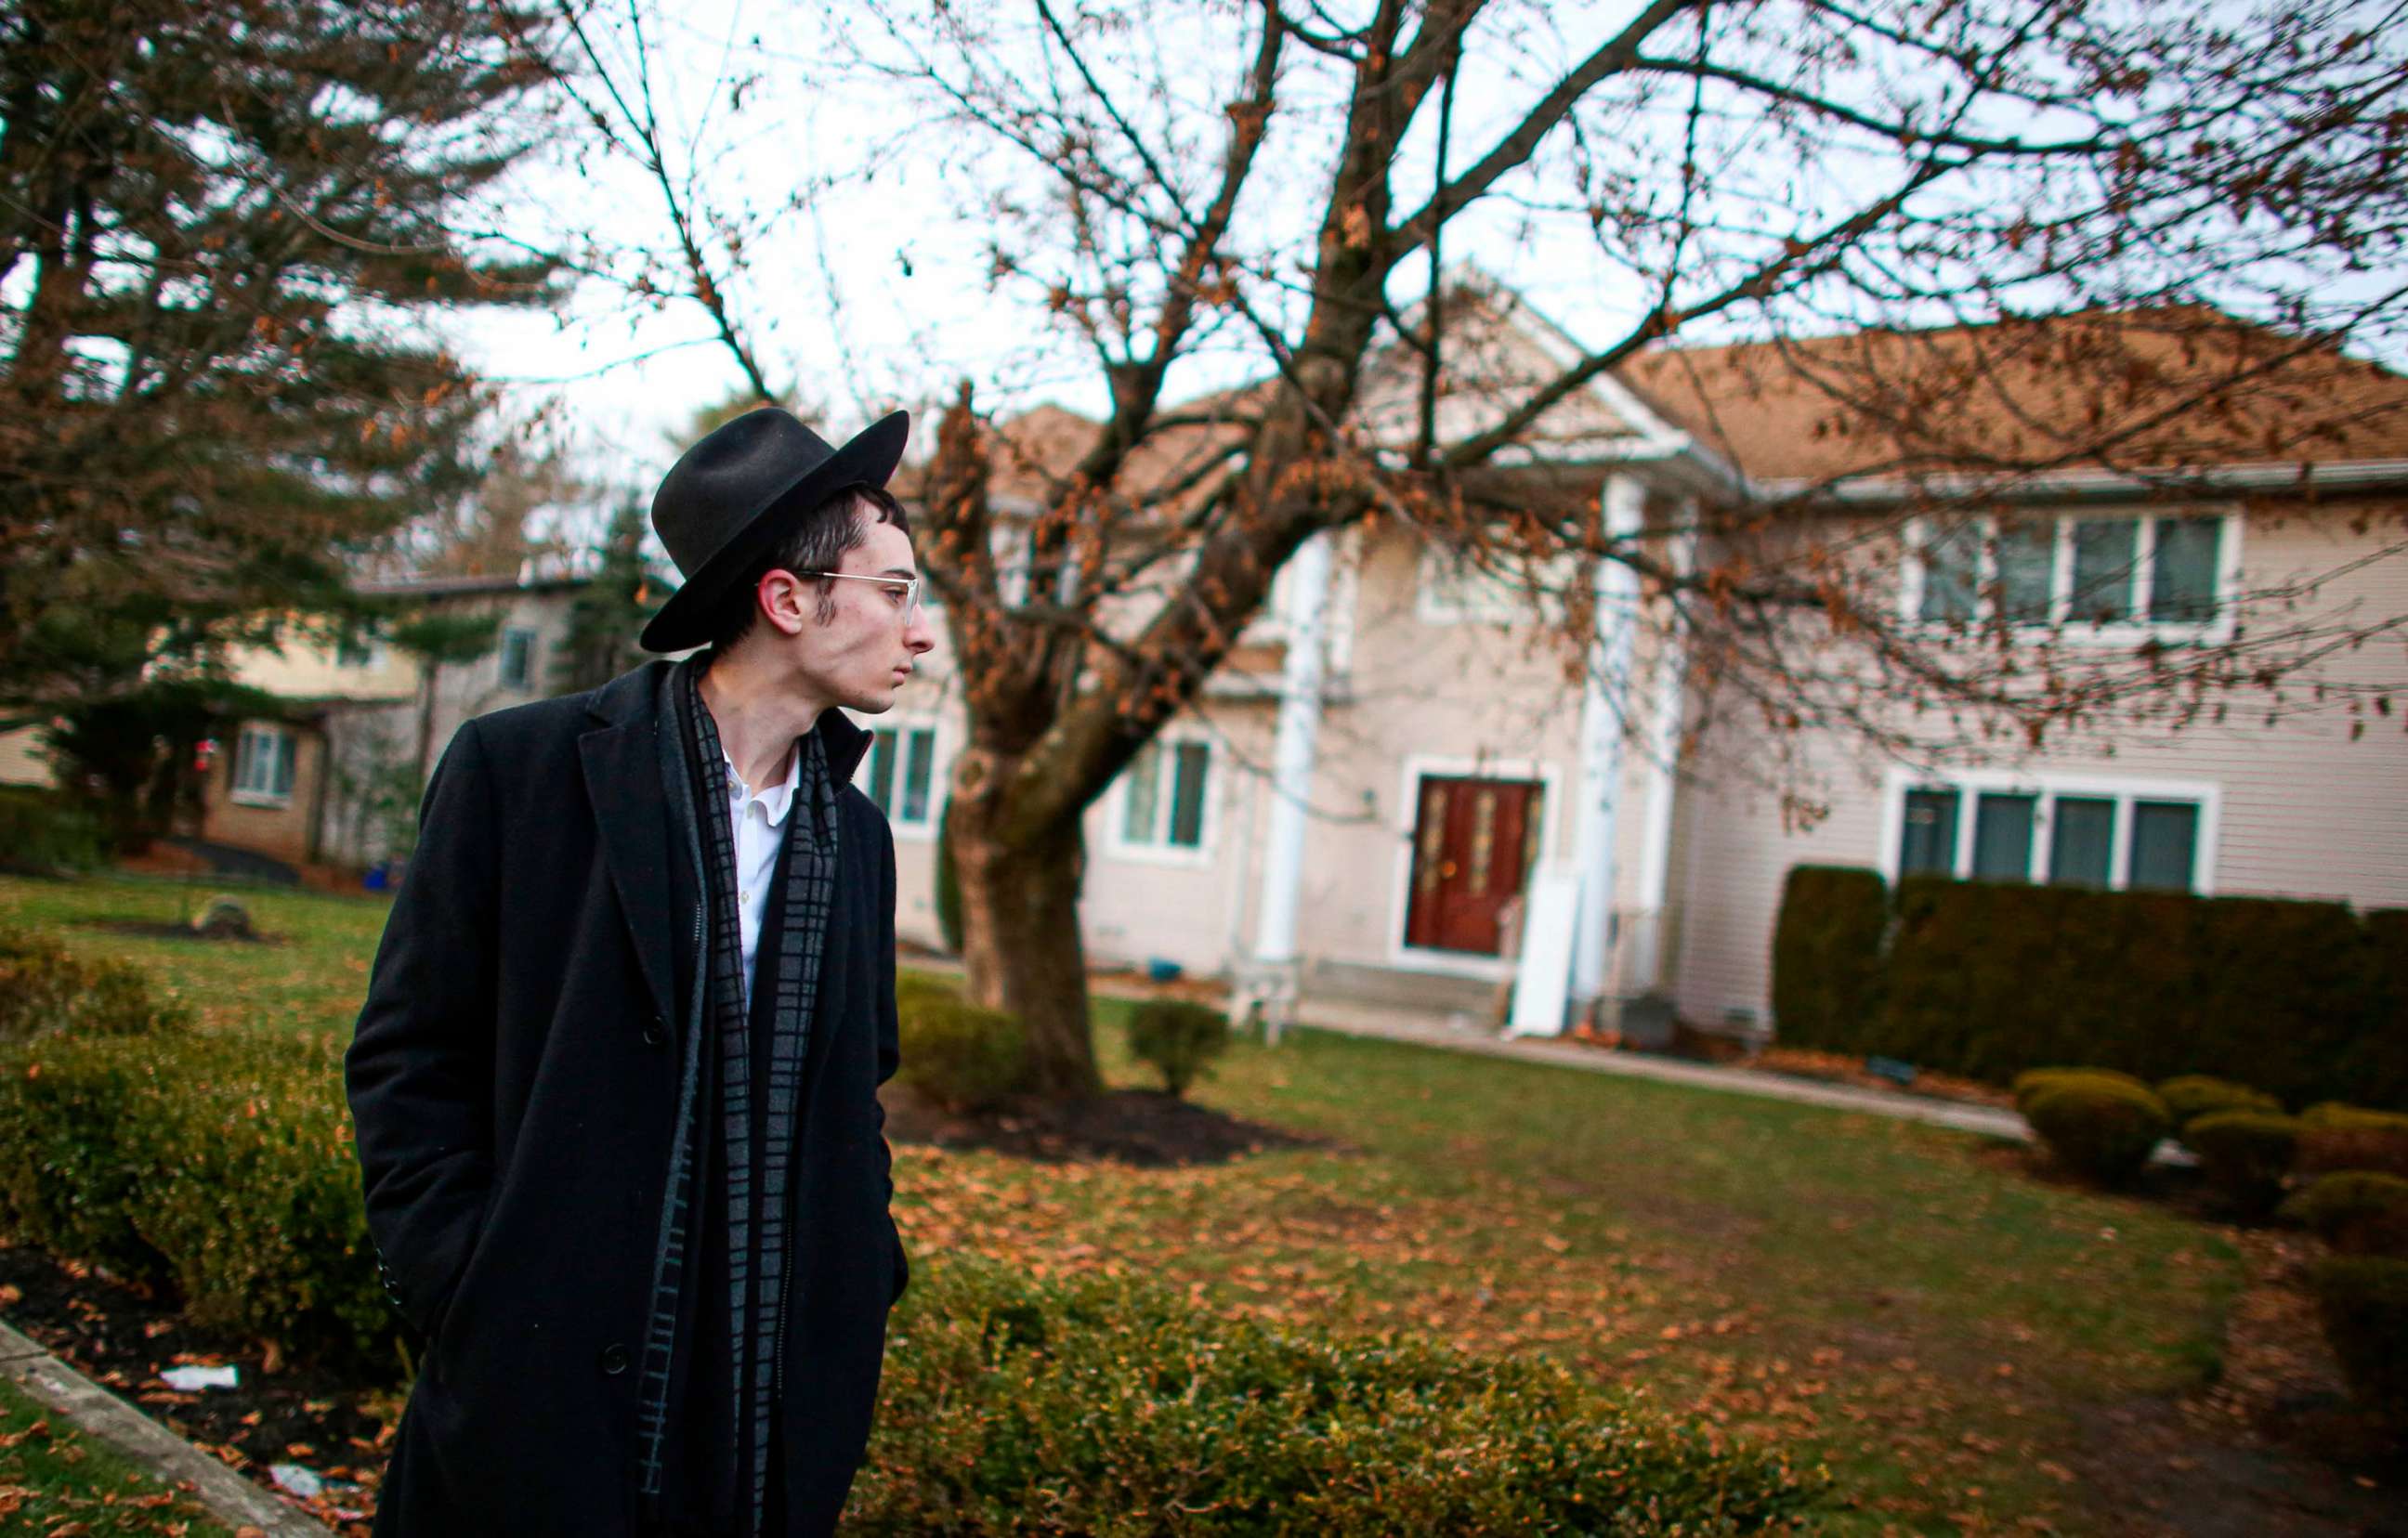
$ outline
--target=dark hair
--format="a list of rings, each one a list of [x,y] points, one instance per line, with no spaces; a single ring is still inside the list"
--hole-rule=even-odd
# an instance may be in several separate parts
[[[891,524],[910,535],[909,519],[899,500],[882,488],[857,483],[834,491],[795,522],[795,526],[754,563],[730,595],[741,594],[741,604],[731,602],[708,638],[713,653],[723,656],[753,630],[761,612],[756,594],[760,579],[771,570],[828,572],[838,569],[846,553],[864,543],[865,532],[861,513],[870,514],[870,521]],[[815,617],[823,626],[834,619],[836,602],[833,578],[804,577],[805,582],[816,582],[820,595]]]

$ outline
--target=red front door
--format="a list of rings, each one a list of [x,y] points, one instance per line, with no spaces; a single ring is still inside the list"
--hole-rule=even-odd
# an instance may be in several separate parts
[[[1533,780],[1424,776],[1420,782],[1411,890],[1406,925],[1407,946],[1493,956],[1501,952],[1500,908],[1521,892],[1537,851],[1543,786]]]

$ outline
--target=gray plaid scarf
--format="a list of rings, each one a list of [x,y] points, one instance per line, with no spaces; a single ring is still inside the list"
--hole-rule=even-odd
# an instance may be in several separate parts
[[[661,754],[672,807],[691,807],[689,854],[697,860],[707,898],[696,1016],[718,1044],[720,1118],[726,1181],[732,1413],[750,1481],[748,1531],[759,1533],[767,1493],[771,1411],[782,1388],[782,1305],[794,1267],[787,1218],[808,1038],[834,891],[838,849],[837,791],[816,731],[796,740],[801,772],[786,831],[785,880],[779,934],[763,936],[763,950],[774,958],[775,976],[753,980],[769,990],[767,1075],[758,1075],[744,980],[734,853],[723,746],[697,688],[705,660],[690,659],[672,669],[664,691],[663,722],[674,719],[679,730]],[[642,1490],[648,1497],[659,1494],[680,1302],[703,1129],[695,1115],[702,1032],[688,1031],[641,1382]]]

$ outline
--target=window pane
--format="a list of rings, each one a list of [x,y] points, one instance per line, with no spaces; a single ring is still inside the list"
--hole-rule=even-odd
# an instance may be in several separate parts
[[[2138,525],[2137,520],[2086,520],[2073,524],[2073,569],[2070,620],[2078,623],[2102,623],[2125,621],[2132,617]]]
[[[1945,876],[1954,875],[1959,796],[1953,790],[1915,790],[1906,792],[1900,865],[1901,875],[1930,874]]]
[[[1156,745],[1150,743],[1138,753],[1125,772],[1126,778],[1122,835],[1125,841],[1134,844],[1150,844],[1155,841],[1155,810],[1158,799],[1158,753]]]
[[[259,733],[246,727],[239,735],[234,776],[234,790],[247,792],[258,789],[259,753]]]
[[[909,822],[924,822],[927,819],[929,792],[933,767],[934,730],[929,728],[916,728],[907,733],[907,752],[900,819]]]
[[[1997,547],[2000,615],[2011,620],[2035,623],[2045,622],[2051,618],[2056,550],[2056,524],[2054,520],[2033,519],[2000,530]]]
[[[2216,518],[2157,519],[2150,607],[2150,619],[2158,622],[2203,622],[2214,619],[2221,523]]]
[[[291,733],[277,733],[272,739],[275,748],[275,774],[273,785],[273,793],[280,796],[290,796],[294,785],[297,742]]]
[[[2111,884],[2115,804],[2112,799],[2059,796],[2052,803],[2050,883],[2103,888]]]
[[[867,789],[871,800],[892,818],[895,747],[895,733],[888,728],[874,731],[869,761],[869,783]]]
[[[2134,804],[2129,887],[2186,890],[2193,890],[2199,809],[2196,804],[2178,802],[2143,802]]]
[[[502,641],[500,666],[501,680],[507,687],[524,688],[530,678],[533,634],[521,628],[505,631]]]
[[[2023,881],[2028,879],[2037,798],[2029,795],[1985,794],[1977,798],[1971,876],[1979,879]]]
[[[1190,742],[1176,745],[1169,843],[1185,848],[1200,847],[1210,744]]]
[[[1922,553],[1923,583],[1919,617],[1926,621],[1945,622],[1970,619],[1974,612],[1980,536],[1978,527],[1969,523],[1927,534]]]

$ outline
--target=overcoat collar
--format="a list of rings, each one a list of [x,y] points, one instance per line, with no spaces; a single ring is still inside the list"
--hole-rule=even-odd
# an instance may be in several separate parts
[[[656,705],[661,672],[676,664],[663,660],[645,664],[592,692],[587,710],[601,724],[579,739],[584,776],[615,887],[655,1012],[666,1018],[671,1014],[673,919],[669,863],[673,851],[655,734],[665,726]],[[838,786],[850,781],[873,736],[837,708],[826,708],[814,723],[829,770]]]

